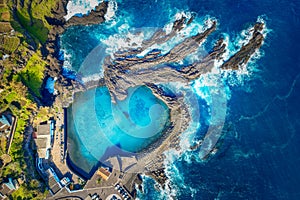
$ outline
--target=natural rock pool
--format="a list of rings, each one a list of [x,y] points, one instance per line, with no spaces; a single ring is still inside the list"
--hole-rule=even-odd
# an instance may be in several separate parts
[[[169,115],[169,109],[164,103],[156,98],[148,88],[144,86],[130,89],[127,98],[123,101],[119,101],[115,104],[111,104],[111,98],[107,87],[100,87],[75,94],[74,104],[68,110],[68,147],[69,157],[73,163],[88,174],[98,162],[105,161],[109,155],[112,155],[137,152],[148,146],[161,136],[162,132],[168,123]]]

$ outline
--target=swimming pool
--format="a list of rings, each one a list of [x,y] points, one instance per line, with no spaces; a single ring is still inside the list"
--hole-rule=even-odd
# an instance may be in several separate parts
[[[111,156],[121,154],[130,154],[138,152],[148,146],[160,137],[169,120],[169,109],[164,103],[153,95],[151,90],[144,86],[129,89],[127,98],[114,104],[111,103],[111,98],[107,87],[101,87],[76,94],[73,105],[68,109],[68,148],[69,156],[74,164],[86,173],[90,173],[93,168],[100,162],[104,161]]]

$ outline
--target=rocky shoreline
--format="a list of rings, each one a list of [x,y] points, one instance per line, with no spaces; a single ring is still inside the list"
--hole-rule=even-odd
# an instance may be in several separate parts
[[[191,119],[188,106],[184,102],[184,96],[170,97],[158,85],[163,83],[174,82],[179,82],[183,84],[188,84],[192,81],[198,78],[203,74],[210,72],[214,66],[215,62],[221,60],[226,48],[223,38],[219,39],[212,50],[200,61],[184,67],[180,69],[175,69],[164,64],[169,63],[178,62],[190,54],[195,52],[208,36],[216,30],[217,22],[213,21],[204,31],[200,32],[196,35],[185,39],[180,43],[171,49],[169,53],[164,55],[159,51],[151,51],[142,57],[136,56],[154,44],[163,44],[176,36],[180,30],[192,23],[193,17],[189,18],[183,17],[177,20],[173,24],[172,30],[168,35],[162,30],[156,31],[149,40],[144,41],[142,47],[135,49],[134,48],[122,50],[114,54],[114,58],[107,56],[103,65],[104,75],[102,79],[91,81],[83,84],[76,81],[65,78],[62,74],[62,68],[63,62],[59,58],[60,49],[59,41],[59,37],[68,27],[78,25],[87,25],[103,23],[105,19],[108,3],[104,1],[88,14],[80,16],[74,16],[67,21],[63,18],[67,13],[66,7],[68,0],[63,0],[58,3],[57,7],[53,9],[53,17],[46,20],[54,27],[50,30],[44,51],[50,66],[45,70],[45,77],[57,77],[56,89],[58,92],[58,98],[63,107],[68,107],[73,100],[73,93],[100,86],[108,86],[112,101],[115,103],[117,99],[122,100],[126,98],[128,88],[138,86],[144,85],[151,89],[154,95],[168,106],[170,110],[170,123],[160,139],[154,143],[148,148],[140,152],[137,157],[138,163],[130,170],[135,176],[135,172],[146,172],[163,185],[166,181],[166,177],[163,170],[165,157],[164,152],[170,149],[180,150],[180,134],[184,132],[188,127]],[[222,64],[220,68],[224,70],[238,70],[240,66],[246,64],[254,53],[260,48],[263,43],[264,39],[262,32],[264,24],[260,23],[256,23],[253,27],[252,37],[247,44],[242,47],[239,51]]]
[[[62,75],[62,70],[63,62],[60,58],[60,36],[69,26],[86,25],[98,24],[104,22],[104,17],[107,11],[108,4],[109,3],[105,1],[101,3],[93,10],[88,14],[80,16],[74,16],[67,20],[64,18],[67,14],[67,8],[68,0],[62,0],[57,3],[56,7],[52,9],[52,17],[47,17],[46,19],[53,28],[49,31],[48,38],[43,48],[43,53],[47,60],[49,64],[46,68],[44,75],[46,77],[56,77],[57,79],[55,88],[58,92],[57,96],[63,104],[63,107],[68,107],[72,102],[74,89],[79,87],[82,88],[82,85],[78,82],[67,78]],[[98,83],[92,83],[92,85],[96,85]]]
[[[155,178],[160,183],[164,185],[166,178],[161,171],[164,167],[165,153],[167,150],[174,149],[181,152],[180,141],[179,137],[188,127],[191,119],[187,105],[185,105],[183,96],[171,97],[166,94],[158,85],[162,83],[173,82],[180,82],[185,85],[198,78],[203,74],[210,72],[214,66],[215,61],[219,61],[224,53],[226,46],[222,37],[217,41],[213,50],[200,61],[184,67],[178,70],[168,66],[158,67],[154,67],[160,64],[180,61],[189,54],[193,53],[201,44],[216,28],[215,20],[210,27],[195,36],[186,39],[181,43],[177,45],[166,55],[160,55],[160,52],[151,52],[142,57],[135,56],[156,42],[161,42],[160,38],[164,38],[164,43],[176,35],[177,31],[181,29],[184,24],[191,21],[192,19],[181,18],[175,22],[171,34],[166,36],[162,31],[157,31],[150,40],[143,43],[146,45],[138,49],[126,49],[126,51],[116,53],[113,58],[107,57],[103,66],[105,83],[109,89],[113,103],[116,99],[121,100],[126,98],[128,88],[137,86],[144,85],[151,89],[154,95],[168,106],[170,110],[170,124],[160,139],[145,150],[139,153],[137,157],[138,161],[137,165],[129,171],[143,171]],[[265,24],[260,23],[256,23],[253,28],[252,39],[245,45],[227,61],[222,64],[220,68],[226,70],[238,70],[241,66],[246,64],[254,53],[261,47],[264,37],[261,32]],[[196,147],[200,148],[201,144]],[[215,150],[211,149],[212,153]]]

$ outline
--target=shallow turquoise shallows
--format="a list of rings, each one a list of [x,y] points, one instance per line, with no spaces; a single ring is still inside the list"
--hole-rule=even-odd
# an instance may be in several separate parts
[[[169,116],[169,110],[167,106],[153,95],[150,89],[143,87],[132,88],[128,92],[128,96],[124,101],[119,101],[115,104],[111,104],[111,98],[108,90],[105,86],[99,88],[76,94],[73,105],[68,109],[68,136],[69,142],[68,149],[70,157],[76,166],[88,174],[96,164],[97,165],[98,161],[102,162],[106,160],[109,156],[122,153],[129,154],[138,152],[157,140],[161,135],[168,122]]]

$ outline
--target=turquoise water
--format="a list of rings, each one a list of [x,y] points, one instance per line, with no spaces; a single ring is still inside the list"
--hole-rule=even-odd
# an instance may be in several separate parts
[[[172,190],[157,191],[153,186],[154,182],[151,178],[144,177],[144,193],[138,193],[139,199],[170,199],[169,195],[176,196],[176,199],[293,199],[300,200],[299,185],[300,175],[299,171],[300,161],[299,157],[300,153],[299,143],[300,121],[299,107],[300,97],[300,64],[298,47],[300,40],[300,1],[276,1],[264,0],[244,1],[221,0],[217,1],[187,0],[176,1],[172,0],[159,1],[155,0],[142,1],[138,0],[117,0],[118,5],[113,19],[101,25],[89,26],[80,26],[69,28],[61,38],[61,46],[65,56],[64,66],[68,69],[90,75],[96,72],[101,74],[102,68],[98,66],[102,61],[104,56],[102,48],[94,63],[89,62],[86,66],[84,61],[98,45],[104,48],[107,55],[111,54],[111,49],[116,49],[124,45],[123,38],[139,39],[128,35],[128,31],[142,28],[145,35],[152,30],[148,27],[161,28],[173,21],[175,15],[182,12],[187,13],[191,12],[195,14],[194,27],[201,26],[204,18],[210,17],[218,20],[218,29],[204,42],[204,50],[210,51],[215,41],[221,36],[228,38],[229,44],[227,51],[230,56],[239,48],[244,39],[243,33],[259,18],[263,18],[270,31],[259,53],[258,59],[254,59],[247,67],[246,73],[219,74],[222,83],[225,83],[224,96],[215,89],[219,87],[211,77],[203,77],[192,85],[199,101],[189,101],[194,113],[200,107],[200,115],[198,120],[199,128],[189,129],[201,140],[213,123],[212,117],[214,109],[217,119],[225,113],[224,126],[222,130],[223,135],[218,144],[219,151],[207,161],[199,159],[200,151],[186,152],[179,158],[166,167]],[[77,165],[88,170],[97,160],[102,155],[100,150],[97,156],[91,156],[84,140],[77,130],[72,136],[75,150],[71,157],[77,161]],[[88,125],[87,129],[92,130],[97,129],[89,126],[100,126],[97,117],[91,117],[91,111],[95,106],[86,92],[86,101],[91,105],[86,105],[83,101],[79,104],[82,115],[78,110],[77,122],[81,115],[83,121]],[[131,114],[130,123],[138,123],[143,128],[149,121],[149,115],[132,114],[133,110],[127,109]],[[84,137],[92,139],[96,150],[99,134],[93,131],[85,132]],[[90,1],[84,0],[72,0],[80,5]],[[214,99],[211,98],[212,94],[221,94]],[[193,36],[195,31],[189,31],[188,35]],[[69,132],[74,127],[69,126]],[[183,136],[182,141],[188,140]],[[138,105],[143,107],[143,102]]]
[[[68,111],[69,117],[68,128],[68,136],[70,141],[69,150],[71,160],[86,173],[90,173],[93,167],[97,165],[98,161],[102,162],[106,160],[109,156],[119,154],[131,154],[139,151],[143,149],[153,142],[158,138],[168,122],[169,112],[167,106],[153,95],[151,90],[145,87],[140,87],[129,89],[128,96],[124,101],[119,101],[115,104],[112,104],[109,92],[105,86],[99,88],[76,94],[74,102],[72,106]]]

